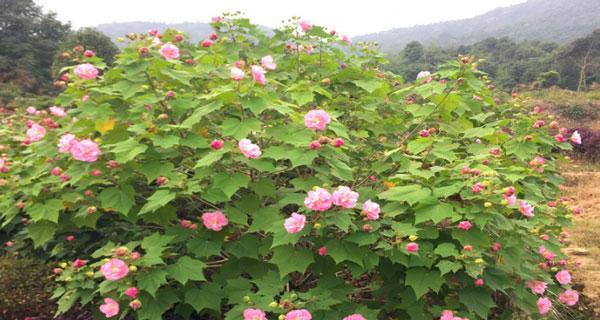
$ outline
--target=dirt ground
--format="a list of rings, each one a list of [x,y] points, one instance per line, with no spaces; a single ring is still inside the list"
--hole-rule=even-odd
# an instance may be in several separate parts
[[[579,163],[569,166],[569,171],[563,175],[567,178],[563,194],[577,197],[577,203],[583,210],[583,214],[574,218],[574,226],[568,229],[570,242],[565,251],[569,254],[571,263],[580,262],[580,267],[574,269],[574,281],[584,285],[583,293],[587,298],[589,305],[594,310],[600,320],[600,165],[593,166],[583,163]]]

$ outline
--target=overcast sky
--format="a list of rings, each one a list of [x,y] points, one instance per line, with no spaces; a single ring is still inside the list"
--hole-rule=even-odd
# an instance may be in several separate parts
[[[70,21],[74,27],[93,26],[103,23],[134,21],[179,22],[208,22],[211,17],[226,11],[240,10],[255,23],[275,27],[280,24],[281,19],[297,15],[313,23],[332,27],[351,36],[381,31],[397,27],[403,27],[472,17],[498,7],[524,2],[524,0],[359,0],[216,0],[66,0],[35,0],[47,10],[55,11],[61,20]]]

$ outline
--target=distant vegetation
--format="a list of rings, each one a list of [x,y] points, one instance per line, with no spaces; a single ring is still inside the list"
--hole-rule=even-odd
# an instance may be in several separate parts
[[[530,0],[525,3],[503,8],[498,8],[482,15],[467,19],[415,26],[408,28],[399,28],[358,37],[353,40],[380,42],[383,52],[398,52],[408,43],[415,40],[427,45],[435,44],[444,47],[455,47],[466,44],[471,44],[492,37],[499,38],[507,36],[518,42],[526,40],[555,41],[561,43],[565,43],[584,36],[595,29],[600,28],[600,4],[598,0]]]
[[[586,90],[595,82],[600,82],[600,28],[592,33],[563,46],[555,42],[529,41],[518,43],[508,38],[489,38],[470,45],[462,45],[455,48],[445,49],[438,46],[425,46],[417,41],[410,42],[399,53],[388,56],[392,63],[387,68],[409,80],[414,79],[419,71],[424,70],[435,71],[436,67],[449,59],[453,58],[460,54],[471,54],[478,58],[486,59],[477,66],[489,75],[499,87],[509,90],[520,84],[534,83],[535,87],[544,87],[557,86],[574,90]]]
[[[78,45],[94,50],[97,55],[110,62],[118,50],[107,36],[90,28],[77,31],[72,31],[70,24],[59,21],[54,13],[43,13],[41,7],[35,4],[33,0],[1,0],[0,5],[0,105],[9,102],[15,98],[30,94],[36,95],[53,93],[52,81],[61,67],[71,63],[67,63],[69,56],[61,53],[71,50]],[[53,64],[55,68],[53,75]]]

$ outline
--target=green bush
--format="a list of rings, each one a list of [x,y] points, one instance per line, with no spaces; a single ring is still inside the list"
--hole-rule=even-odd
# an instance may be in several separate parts
[[[151,36],[138,37],[119,55],[114,67],[107,70],[99,58],[82,56],[70,74],[67,88],[55,101],[67,114],[55,109],[54,116],[20,114],[3,137],[6,152],[0,192],[0,209],[3,225],[48,254],[74,261],[60,268],[59,311],[66,311],[76,303],[98,307],[107,317],[130,315],[138,319],[160,319],[164,313],[225,319],[251,318],[243,313],[264,311],[270,319],[310,319],[293,315],[310,313],[314,319],[431,319],[453,315],[473,319],[521,317],[540,318],[535,302],[561,304],[556,295],[573,298],[569,283],[553,280],[560,268],[562,227],[569,224],[574,203],[564,199],[554,206],[561,182],[556,163],[563,156],[552,151],[572,149],[554,126],[537,125],[550,119],[546,113],[532,113],[516,104],[499,104],[470,57],[462,57],[404,87],[393,73],[381,72],[382,55],[365,45],[348,46],[343,36],[293,19],[270,37],[246,19],[227,15],[214,21],[214,40],[192,45],[174,30]],[[526,286],[532,280],[547,282],[549,294],[535,295]]]

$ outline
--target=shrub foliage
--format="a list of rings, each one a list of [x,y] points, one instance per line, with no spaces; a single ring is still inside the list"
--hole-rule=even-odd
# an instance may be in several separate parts
[[[552,150],[571,149],[567,133],[539,122],[548,115],[521,109],[518,105],[496,103],[492,92],[468,56],[451,62],[432,75],[423,74],[413,85],[402,85],[394,74],[380,71],[383,58],[368,46],[354,46],[334,32],[293,19],[270,36],[239,16],[229,15],[214,19],[215,36],[194,45],[174,30],[134,36],[110,70],[96,56],[80,56],[81,64],[71,69],[67,87],[54,103],[65,108],[19,115],[5,131],[0,206],[3,228],[12,238],[60,259],[73,261],[57,269],[59,313],[69,310],[76,302],[96,305],[105,316],[132,314],[139,319],[158,319],[168,311],[184,316],[205,315],[226,319],[270,319],[308,319],[309,312],[314,319],[422,319],[462,317],[481,319],[518,312],[539,318],[536,302],[571,303],[574,297],[559,271],[561,227],[569,223],[573,205],[567,198],[555,203],[561,179],[555,161],[562,156]],[[526,286],[533,280],[547,282],[547,290],[535,294]]]

